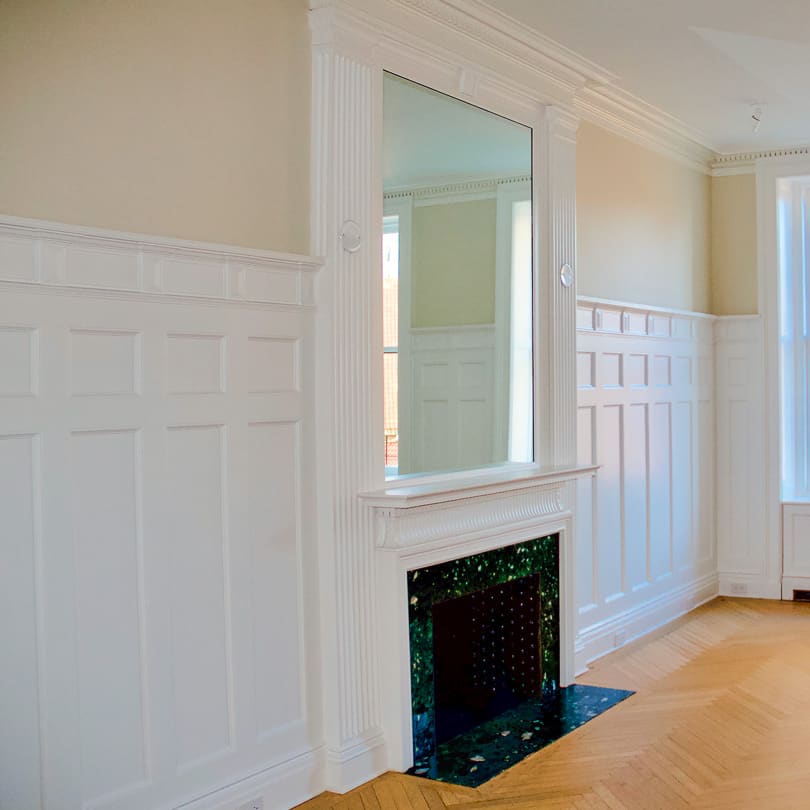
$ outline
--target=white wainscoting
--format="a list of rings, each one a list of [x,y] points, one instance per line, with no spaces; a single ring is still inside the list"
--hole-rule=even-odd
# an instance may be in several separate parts
[[[401,441],[408,441],[407,455],[414,471],[476,468],[493,462],[496,443],[505,450],[494,425],[495,401],[495,325],[411,329],[408,355],[410,359],[410,408],[400,408]]]
[[[782,598],[788,600],[794,599],[794,590],[810,592],[810,502],[794,502],[782,504],[782,535],[784,547],[783,554]]]
[[[288,807],[318,791],[321,771],[317,637],[311,620],[316,602],[311,490],[305,483],[312,467],[312,309],[305,308],[317,263],[309,259],[199,245],[1,219],[0,238],[0,513],[2,517],[0,593],[0,806],[14,810],[137,810],[179,807],[228,809],[261,795],[266,809]]]
[[[716,509],[720,590],[721,594],[781,599],[781,549],[768,541],[766,523],[765,429],[764,408],[762,326],[760,316],[726,316],[716,320],[717,462],[717,502]]]
[[[585,669],[587,662],[672,619],[717,594],[714,524],[714,402],[713,317],[644,308],[580,297],[578,305],[577,361],[579,464],[600,464],[596,478],[579,480],[576,530],[577,670]]]

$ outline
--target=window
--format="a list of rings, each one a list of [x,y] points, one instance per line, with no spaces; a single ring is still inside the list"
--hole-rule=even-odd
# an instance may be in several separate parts
[[[810,306],[810,270],[808,263],[810,228],[810,177],[782,179],[779,186],[778,213],[779,283],[779,349],[781,397],[780,432],[782,466],[781,473],[782,497],[788,499],[810,499]]]

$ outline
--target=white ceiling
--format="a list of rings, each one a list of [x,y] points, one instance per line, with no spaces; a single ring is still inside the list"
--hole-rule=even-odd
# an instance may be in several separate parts
[[[575,0],[488,0],[488,4],[616,74],[618,87],[672,115],[697,132],[703,144],[721,153],[810,144],[810,0]],[[763,106],[762,124],[757,134],[753,134],[752,103]]]

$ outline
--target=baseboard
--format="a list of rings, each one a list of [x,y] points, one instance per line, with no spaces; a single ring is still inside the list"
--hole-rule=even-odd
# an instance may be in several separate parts
[[[261,800],[264,810],[286,810],[309,799],[326,789],[323,780],[325,753],[323,747],[303,752],[284,761],[199,798],[173,805],[172,810],[238,810],[254,800]]]
[[[326,789],[339,793],[344,793],[380,775],[388,769],[388,760],[385,739],[382,730],[378,729],[354,741],[340,749],[327,751],[325,761],[325,779]]]
[[[781,596],[781,600],[794,601],[794,590],[798,590],[807,592],[810,591],[810,578],[806,577],[784,577],[782,581]]]
[[[575,657],[576,674],[584,672],[593,661],[646,634],[665,625],[718,595],[718,578],[716,572],[703,576],[581,630],[577,635]],[[621,644],[616,643],[617,634],[622,638]]]
[[[766,580],[759,575],[728,572],[719,572],[719,594],[724,596],[782,600],[782,580]]]

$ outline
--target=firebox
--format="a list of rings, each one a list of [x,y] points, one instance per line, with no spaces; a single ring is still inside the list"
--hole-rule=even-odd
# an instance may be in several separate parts
[[[414,753],[415,762],[424,762],[434,756],[437,745],[492,718],[528,699],[557,690],[559,679],[559,584],[558,535],[552,535],[409,572],[408,577]]]

